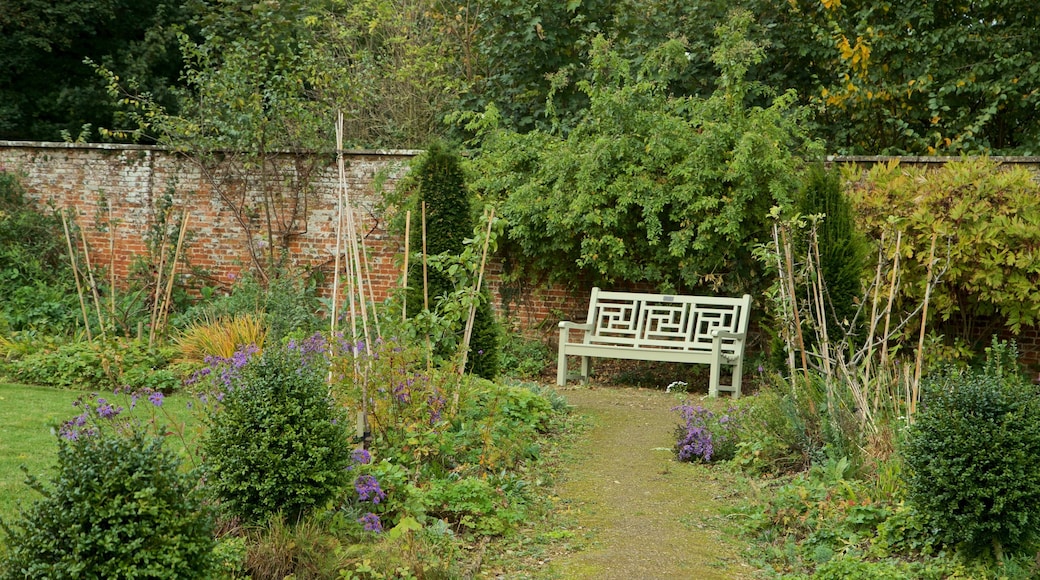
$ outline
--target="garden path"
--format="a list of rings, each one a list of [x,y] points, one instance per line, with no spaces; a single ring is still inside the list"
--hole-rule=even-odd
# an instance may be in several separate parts
[[[679,416],[671,409],[679,403],[675,396],[662,391],[632,388],[582,387],[561,390],[576,411],[590,418],[592,425],[583,440],[576,445],[557,485],[558,507],[573,518],[576,536],[586,539],[578,550],[554,558],[549,567],[554,576],[567,579],[689,579],[698,580],[750,578],[755,571],[741,560],[742,545],[723,531],[733,523],[721,512],[739,499],[733,475],[723,470],[675,461],[671,449]]]

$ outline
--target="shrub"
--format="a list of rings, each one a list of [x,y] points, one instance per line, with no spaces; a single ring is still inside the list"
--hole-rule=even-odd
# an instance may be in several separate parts
[[[28,353],[6,365],[9,373],[19,382],[52,386],[85,388],[110,391],[123,386],[146,387],[166,392],[174,390],[180,382],[175,371],[168,366],[173,352],[167,348],[148,346],[146,341],[125,339],[109,339],[90,342],[79,341],[62,344]]]
[[[431,256],[441,254],[457,256],[464,253],[467,238],[474,234],[470,200],[458,154],[442,143],[434,142],[415,168],[418,178],[418,202],[426,204],[426,251]],[[466,370],[485,378],[494,378],[499,369],[498,329],[488,292],[482,287],[480,301],[476,308]],[[426,275],[431,308],[439,297],[451,296],[457,291],[456,278],[449,265],[447,271],[436,267],[429,268]],[[416,263],[409,273],[409,304],[420,305],[424,303],[422,292],[424,285],[422,263]],[[457,349],[456,332],[446,332],[437,346],[438,355],[445,358],[453,356]],[[413,229],[411,247],[418,251],[423,249],[422,227]],[[459,322],[464,324],[469,316],[464,314]],[[418,313],[420,309],[416,307],[411,312]]]
[[[525,338],[518,334],[508,332],[502,344],[500,363],[502,372],[509,377],[524,379],[538,378],[550,364],[555,364],[555,352],[552,352],[547,344],[541,340]]]
[[[840,174],[836,171],[829,171],[819,164],[810,167],[806,174],[799,201],[799,211],[804,215],[823,214],[824,218],[817,228],[820,274],[825,282],[827,295],[823,306],[826,310],[825,318],[830,340],[840,341],[852,328],[862,291],[862,279],[868,250],[865,240],[856,229],[851,204],[842,190]]]
[[[8,536],[6,561],[0,566],[0,578],[177,578],[205,577],[213,566],[212,552],[214,547],[212,515],[196,493],[191,475],[180,472],[177,458],[163,447],[162,439],[134,431],[121,433],[103,430],[63,431],[65,437],[59,439],[57,474],[47,487],[31,476],[28,484],[42,494],[12,526],[2,525]]]
[[[297,521],[307,511],[326,502],[344,485],[350,456],[347,426],[328,394],[326,379],[328,368],[324,355],[327,344],[320,334],[302,343],[291,342],[283,348],[270,348],[238,369],[238,374],[230,378],[230,388],[222,396],[223,400],[210,417],[210,428],[203,443],[209,484],[228,513],[251,522],[263,522],[279,511],[291,522]]]
[[[442,518],[452,524],[457,532],[491,536],[500,535],[523,519],[523,512],[502,500],[502,490],[495,488],[488,480],[472,477],[457,480],[437,480],[433,482],[425,497],[429,513],[435,517]]]
[[[80,319],[72,273],[66,248],[63,227],[57,213],[43,211],[28,199],[17,175],[0,169],[0,297],[0,330],[23,330],[31,328],[63,334],[72,329]]]
[[[984,158],[952,161],[937,169],[905,166],[894,163],[876,165],[865,175],[850,176],[860,182],[848,191],[866,232],[875,239],[891,229],[894,217],[902,231],[900,299],[906,304],[921,304],[926,288],[925,281],[933,236],[937,236],[936,257],[941,257],[945,273],[930,295],[929,311],[932,321],[950,321],[947,338],[967,337],[962,329],[970,329],[991,317],[1015,332],[1040,320],[1040,302],[1035,299],[1035,282],[1040,271],[1040,207],[1036,202],[1040,189],[1032,173],[1024,168],[1002,168],[994,161]],[[890,256],[894,255],[894,243],[887,250]]]
[[[954,545],[963,544],[975,552],[992,547],[998,559],[1005,548],[1013,550],[1024,546],[1036,537],[1040,521],[1040,466],[1036,459],[1040,454],[1040,399],[1035,388],[1019,376],[1015,364],[1015,348],[993,342],[985,366],[980,370],[959,371],[948,369],[929,378],[923,385],[921,410],[916,414],[904,448],[907,467],[908,497],[941,543]]]

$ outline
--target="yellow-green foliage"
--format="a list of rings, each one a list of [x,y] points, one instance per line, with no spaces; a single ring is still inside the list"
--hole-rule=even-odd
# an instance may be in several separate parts
[[[182,333],[175,341],[181,352],[181,360],[186,361],[203,362],[207,356],[215,356],[227,359],[232,357],[239,347],[252,344],[262,349],[266,336],[267,330],[262,317],[252,314],[240,314],[230,318],[224,318],[193,324]]]
[[[1030,171],[1020,168],[1005,168],[986,158],[966,159],[935,169],[903,166],[896,162],[876,165],[852,187],[850,193],[863,229],[876,239],[886,230],[886,251],[890,259],[894,256],[895,231],[902,231],[901,249],[902,279],[900,298],[907,304],[918,304],[923,300],[932,238],[936,236],[936,272],[948,267],[932,294],[929,307],[932,324],[939,320],[957,322],[967,331],[979,317],[993,317],[1016,333],[1022,326],[1035,325],[1040,317],[1040,190]]]

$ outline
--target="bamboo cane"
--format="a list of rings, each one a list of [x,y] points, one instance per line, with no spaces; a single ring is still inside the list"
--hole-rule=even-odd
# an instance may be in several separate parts
[[[372,318],[375,328],[377,337],[381,339],[382,335],[378,315],[376,311],[376,304],[373,286],[371,282],[371,272],[368,260],[368,253],[364,241],[364,237],[362,235],[360,244],[361,254],[361,262],[364,268],[364,278],[363,282],[368,291],[368,296],[372,311]]]
[[[90,258],[90,252],[85,233],[82,228],[80,228],[73,217],[72,223],[79,231],[83,247],[84,255],[87,271],[87,279],[91,292],[96,314],[99,322],[100,337],[103,339],[106,333],[101,309],[100,300]]]
[[[426,203],[424,200],[421,205],[422,245],[423,290],[424,308],[425,312],[429,313],[429,290],[428,275],[427,252],[427,233],[426,210]],[[432,348],[429,333],[427,331],[426,340],[427,367],[429,368],[432,364]]]
[[[892,310],[899,280],[899,268],[902,231],[897,231],[897,236],[894,260],[889,293],[885,316],[885,322],[882,340],[882,345],[880,365],[883,369],[886,364],[888,359],[888,345]]]
[[[471,302],[464,334],[461,357],[461,364],[459,370],[460,375],[464,373],[468,357],[468,353],[475,319],[476,305],[476,299],[481,286],[484,272],[490,239],[491,230],[494,219],[494,209],[492,209],[489,217],[487,229],[482,252],[482,256],[477,280],[471,291]],[[457,410],[458,396],[458,391],[456,391],[454,405]]]
[[[187,225],[190,215],[187,209],[183,211],[181,222],[181,228],[170,269],[170,274],[167,279],[167,285],[163,301],[160,310],[158,323],[159,329],[165,329],[167,321],[178,262],[187,229]]]
[[[406,210],[405,236],[404,241],[405,245],[404,252],[404,259],[402,276],[403,282],[402,286],[404,291],[402,295],[402,322],[407,322],[407,301],[408,279],[409,252],[410,250],[410,222],[411,212]]]
[[[773,235],[775,254],[777,261],[778,274],[782,280],[779,284],[781,309],[784,323],[781,329],[787,350],[787,354],[789,375],[793,376],[795,372],[795,352],[794,341],[792,337],[791,327],[793,323],[791,314],[788,310],[789,304],[786,279],[783,275],[785,270],[779,242],[779,227],[775,222],[773,225]]]
[[[168,228],[164,219],[163,235],[159,249],[160,254],[158,268],[156,275],[154,299],[150,319],[149,342],[149,346],[153,346],[155,335],[155,329],[157,322],[160,297],[161,292],[163,271],[165,267],[165,263],[166,245],[168,241]],[[168,218],[168,210],[165,217]]]
[[[81,285],[78,268],[72,243],[67,220],[64,212],[61,212],[62,221],[70,259],[75,281],[86,333],[88,341],[92,342],[92,335],[89,323],[89,319]]]
[[[110,316],[113,323],[113,334],[115,334],[116,306],[115,300],[116,288],[115,263],[115,225],[111,201],[107,201],[107,207],[109,218],[108,226],[109,232],[110,268]]]
[[[343,199],[341,193],[337,190],[337,211],[336,234],[336,243],[334,261],[334,276],[332,294],[332,303],[330,329],[330,334],[335,334],[338,321],[338,312],[337,312],[339,289],[340,263],[343,217]],[[336,135],[337,157],[337,167],[342,168],[343,114],[341,110],[337,115]],[[342,169],[340,175],[342,180]]]
[[[938,233],[933,231],[927,271],[927,277],[926,292],[924,298],[918,348],[915,364],[915,371],[914,380],[911,386],[911,396],[908,402],[908,421],[912,423],[919,395],[919,388],[922,371],[922,366],[929,301],[933,285],[933,274],[935,251]]]
[[[799,312],[796,300],[792,297],[796,296],[796,287],[793,275],[793,259],[790,241],[785,234],[785,231],[781,228],[780,232],[785,255],[786,269],[786,276],[792,298],[792,310],[794,321],[796,344],[801,354],[801,360],[804,374],[807,381],[809,380],[809,372],[804,340],[801,329],[801,325]]]

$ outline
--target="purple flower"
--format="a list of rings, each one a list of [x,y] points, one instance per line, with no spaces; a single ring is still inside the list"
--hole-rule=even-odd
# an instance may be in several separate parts
[[[378,482],[374,476],[365,474],[367,475],[360,475],[355,481],[355,487],[360,501],[370,501],[376,505],[386,498],[386,494],[382,491]]]
[[[362,465],[371,463],[371,456],[368,450],[364,449],[356,449],[351,456],[354,462]]]
[[[363,524],[364,530],[377,533],[381,533],[383,530],[379,516],[370,512],[358,519],[359,523]]]
[[[97,398],[97,406],[96,412],[99,417],[105,419],[109,419],[114,417],[120,413],[123,409],[122,407],[115,407],[102,398]]]
[[[148,399],[153,405],[157,407],[161,407],[164,400],[164,396],[162,392],[158,391],[154,391],[149,395]]]

